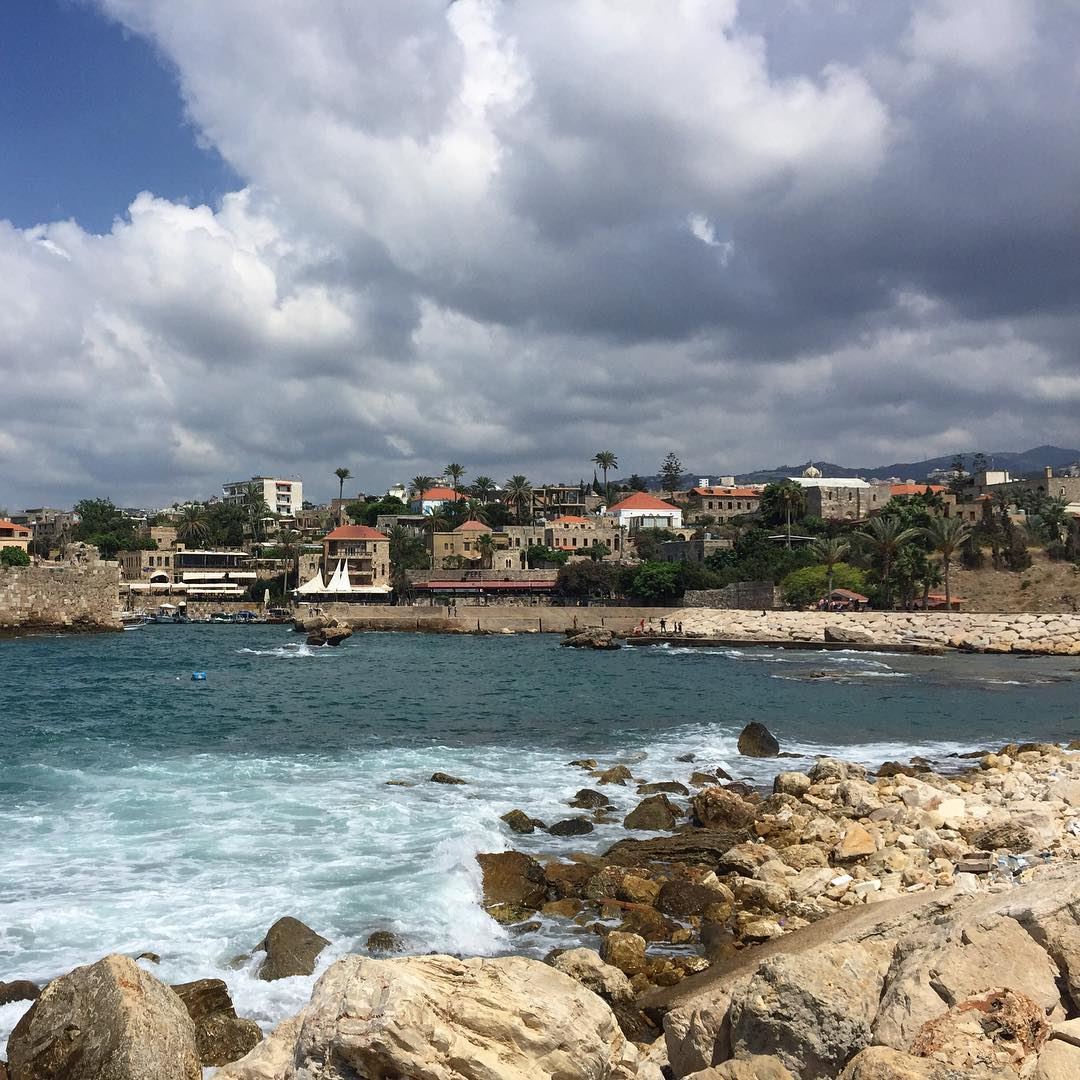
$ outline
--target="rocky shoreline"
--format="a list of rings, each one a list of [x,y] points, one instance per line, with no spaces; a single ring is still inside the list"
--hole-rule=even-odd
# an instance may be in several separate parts
[[[955,775],[936,773],[927,761],[884,762],[874,770],[823,757],[806,772],[779,772],[770,791],[755,790],[685,753],[683,780],[649,781],[644,763],[599,768],[591,759],[568,763],[569,788],[582,780],[564,819],[544,824],[522,807],[503,816],[508,837],[546,830],[555,836],[583,835],[614,813],[608,791],[632,788],[640,798],[622,824],[642,837],[622,839],[603,852],[544,858],[513,850],[478,855],[487,912],[517,933],[552,922],[575,932],[583,945],[550,953],[546,963],[518,956],[489,959],[395,956],[402,944],[388,931],[368,938],[368,955],[346,956],[323,973],[305,1010],[260,1041],[257,1026],[236,1017],[223,983],[211,979],[170,989],[129,958],[110,957],[54,981],[43,990],[8,1042],[6,1080],[195,1078],[201,1066],[223,1065],[222,1080],[338,1080],[407,1077],[473,1080],[660,1080],[779,1079],[930,1080],[1076,1077],[1080,1075],[1080,745],[1024,744],[972,756]],[[328,941],[295,919],[282,919],[259,942],[261,978],[311,973]],[[781,750],[762,725],[748,725],[739,752],[775,758]],[[0,1001],[34,996],[38,988],[0,984]]]

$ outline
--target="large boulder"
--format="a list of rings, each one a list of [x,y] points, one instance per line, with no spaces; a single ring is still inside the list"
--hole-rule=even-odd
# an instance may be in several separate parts
[[[693,796],[692,806],[695,823],[702,827],[710,829],[736,830],[749,829],[758,815],[755,806],[737,794],[721,787],[707,787]]]
[[[791,1074],[776,1057],[756,1055],[745,1059],[738,1059],[725,1062],[720,1065],[697,1072],[688,1077],[687,1080],[794,1080]]]
[[[828,642],[843,643],[871,643],[875,640],[873,634],[861,627],[846,625],[827,625],[824,630],[824,640]]]
[[[224,1071],[222,1080],[299,1080],[317,1076],[322,1080],[404,1077],[465,1080],[633,1080],[638,1050],[628,1043],[608,1005],[570,977],[542,963],[522,957],[460,959],[435,955],[385,960],[350,955],[337,962],[319,979],[295,1036],[290,1028],[263,1054],[259,1050]],[[281,1070],[267,1074],[276,1062]]]
[[[750,722],[742,730],[738,738],[738,750],[741,755],[758,758],[767,758],[779,756],[779,743],[766,726],[758,722]]]
[[[38,985],[28,980],[17,980],[10,982],[0,982],[0,1006],[21,1001],[33,1001],[39,996],[41,991]]]
[[[581,632],[565,638],[560,644],[565,647],[582,648],[597,650],[611,650],[618,649],[622,646],[611,630],[603,628],[591,628]]]
[[[949,1064],[928,1058],[919,1057],[885,1046],[870,1046],[861,1051],[848,1063],[838,1080],[1017,1080],[1016,1073],[1011,1070],[976,1071],[960,1070]]]
[[[643,799],[624,819],[623,824],[626,829],[657,831],[671,830],[676,826],[681,812],[668,798],[665,794],[656,794]]]
[[[745,838],[745,832],[716,829],[693,829],[671,835],[641,840],[627,838],[617,842],[603,854],[608,863],[621,866],[641,866],[651,862],[713,863],[727,851]]]
[[[80,967],[49,983],[13,1031],[8,1042],[8,1067],[11,1080],[163,1080],[201,1080],[202,1073],[196,1049],[194,1024],[178,996],[126,956],[110,955],[90,966]]]
[[[571,807],[582,809],[598,809],[610,806],[610,801],[607,796],[593,789],[583,788],[578,791],[568,803]]]
[[[306,642],[309,646],[338,646],[345,640],[352,636],[353,632],[351,628],[340,626],[329,626],[316,629],[309,633]]]
[[[307,976],[314,973],[318,957],[330,942],[298,919],[286,916],[275,922],[254,950],[264,952],[265,956],[257,972],[257,977],[264,981],[272,981],[298,975]]]
[[[545,903],[547,885],[543,869],[537,861],[521,852],[509,851],[496,853],[480,853],[476,857],[482,871],[482,881],[485,907],[490,911],[495,908],[535,911]]]
[[[171,987],[184,1004],[195,1025],[196,1050],[203,1066],[221,1066],[237,1060],[249,1052],[262,1038],[261,1028],[253,1020],[238,1018],[225,982],[218,979],[204,979],[189,983],[176,985]]]

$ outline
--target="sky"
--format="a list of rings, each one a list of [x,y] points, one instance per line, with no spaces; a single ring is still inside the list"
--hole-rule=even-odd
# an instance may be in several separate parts
[[[521,471],[536,482],[590,479],[597,450],[615,451],[621,476],[655,472],[669,450],[701,476],[817,459],[864,466],[940,455],[1079,443],[1080,367],[1080,0],[559,0],[320,0],[5,0],[0,9],[0,507],[67,505],[85,496],[150,507],[219,493],[222,482],[259,474],[303,477],[309,499],[335,495],[340,465],[366,493],[455,462],[500,481]]]

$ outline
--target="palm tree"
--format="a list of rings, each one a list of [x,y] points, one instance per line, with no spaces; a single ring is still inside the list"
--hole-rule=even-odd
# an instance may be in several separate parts
[[[176,528],[176,538],[186,545],[197,544],[208,540],[210,533],[205,510],[201,505],[193,504],[182,509]]]
[[[268,516],[272,516],[273,512],[264,497],[262,485],[253,482],[247,485],[243,499],[243,505],[255,542],[260,541],[264,529],[264,522]]]
[[[400,524],[396,524],[390,528],[387,534],[389,541],[389,556],[391,567],[391,578],[395,599],[408,594],[410,590],[410,582],[404,565],[412,540],[412,535],[409,530]]]
[[[283,591],[287,596],[291,560],[295,560],[297,572],[297,586],[299,586],[299,568],[298,555],[299,547],[302,537],[298,531],[291,529],[281,530],[277,538],[285,564]]]
[[[491,502],[491,496],[495,491],[497,486],[491,478],[482,475],[476,477],[471,485],[471,489],[478,499],[485,503]]]
[[[339,479],[339,503],[343,498],[343,488],[344,482],[352,477],[351,471],[345,467],[340,467],[334,470],[334,475]]]
[[[850,545],[847,541],[837,537],[816,539],[810,546],[810,552],[817,561],[825,565],[827,569],[827,596],[830,597],[833,590],[833,580],[835,566],[846,558],[850,551]]]
[[[410,487],[416,498],[420,504],[419,511],[423,512],[423,495],[433,486],[434,482],[433,477],[422,475],[418,475],[411,480]]]
[[[532,486],[526,477],[520,474],[516,474],[507,481],[506,490],[506,499],[509,504],[515,507],[519,524],[522,524],[525,507],[531,509],[532,497]]]
[[[464,467],[456,462],[446,465],[444,471],[446,476],[450,478],[453,491],[457,494],[459,483],[466,471]]]
[[[434,535],[440,532],[446,532],[449,527],[449,519],[443,507],[435,506],[431,513],[425,516],[423,526],[428,535],[432,569],[435,568],[436,557]]]
[[[481,557],[481,569],[490,569],[492,564],[492,559],[495,549],[495,542],[491,533],[484,533],[477,537],[476,542],[477,549]]]
[[[464,501],[462,508],[465,520],[473,520],[480,521],[487,524],[487,504],[475,498],[471,498]]]
[[[922,536],[921,530],[914,528],[904,527],[900,519],[890,516],[877,516],[870,519],[866,530],[858,535],[874,552],[881,560],[885,607],[891,607],[890,575],[893,561],[903,545]]]
[[[919,531],[928,540],[933,550],[942,556],[942,572],[945,591],[946,609],[951,611],[950,572],[950,565],[953,556],[971,535],[971,527],[959,518],[949,518],[941,517],[932,519],[930,526]]]
[[[618,459],[614,452],[605,450],[596,453],[591,461],[601,469],[603,474],[604,494],[605,500],[609,499],[608,478],[608,473],[609,469],[618,470]]]

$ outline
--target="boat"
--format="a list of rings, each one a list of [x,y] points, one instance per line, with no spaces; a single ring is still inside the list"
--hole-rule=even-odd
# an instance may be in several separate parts
[[[272,624],[281,624],[293,622],[293,615],[288,609],[279,607],[270,607],[266,613],[265,622]]]
[[[133,630],[141,628],[151,617],[146,611],[127,611],[121,613],[122,626],[124,630]]]

